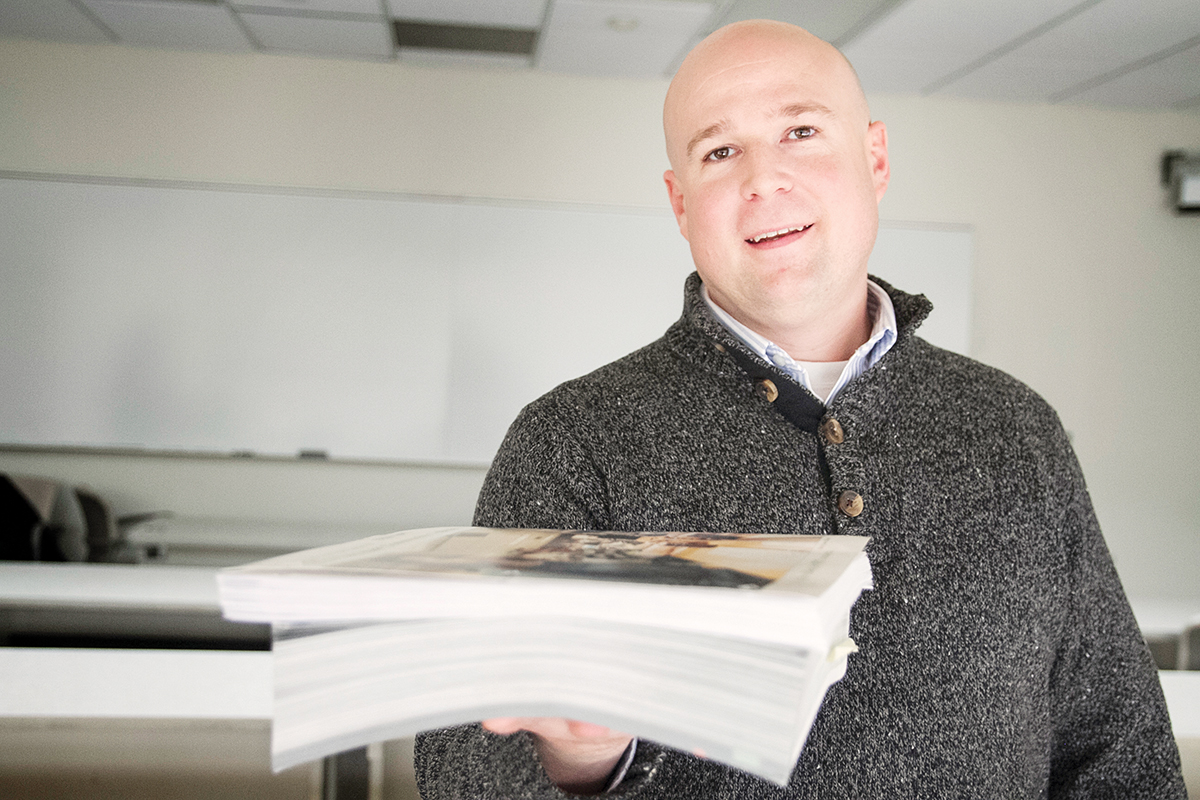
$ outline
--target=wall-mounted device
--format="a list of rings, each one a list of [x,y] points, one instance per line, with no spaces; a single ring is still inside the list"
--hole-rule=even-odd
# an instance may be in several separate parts
[[[1200,214],[1200,153],[1190,153],[1183,151],[1169,151],[1163,154],[1161,165],[1162,184],[1169,188],[1171,204],[1178,214]]]

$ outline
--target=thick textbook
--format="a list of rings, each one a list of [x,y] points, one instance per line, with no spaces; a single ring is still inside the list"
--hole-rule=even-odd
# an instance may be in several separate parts
[[[586,720],[711,758],[785,784],[828,687],[843,675],[854,646],[848,637],[850,609],[872,580],[863,537],[716,533],[643,533],[471,528],[435,528],[389,534],[285,555],[219,572],[218,584],[223,614],[231,620],[273,623],[275,687],[272,752],[277,769],[368,743],[495,716],[558,716]]]

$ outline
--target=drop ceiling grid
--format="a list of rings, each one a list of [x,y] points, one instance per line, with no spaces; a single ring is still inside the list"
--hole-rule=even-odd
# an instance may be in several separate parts
[[[240,18],[264,49],[333,56],[391,59],[393,53],[392,39],[385,20],[381,18],[374,20],[327,19],[248,13],[242,13]]]
[[[539,42],[535,59],[537,66],[546,70],[596,75],[635,77],[660,77],[673,65],[676,56],[708,22],[714,11],[714,4],[681,0],[651,0],[599,3],[586,0],[554,0]],[[627,20],[636,20],[636,26],[630,30],[617,30],[612,27]]]
[[[224,5],[143,0],[83,0],[84,5],[119,36],[121,43],[197,50],[246,51],[253,49],[253,45],[239,26],[230,9]]]
[[[0,0],[0,36],[207,50],[283,50],[332,57],[387,59],[485,69],[531,67],[531,59],[448,52],[394,52],[389,17],[463,24],[540,29],[545,57],[532,63],[544,69],[597,75],[650,77],[670,73],[688,47],[714,27],[736,19],[764,16],[802,23],[831,40],[864,27],[844,48],[869,91],[942,93],[983,98],[1190,109],[1196,106],[1195,51],[1186,45],[1200,34],[1200,0],[779,0],[459,0],[307,0],[300,11],[295,0]],[[554,6],[590,8],[593,18],[622,15],[627,7],[645,11],[642,39],[636,30],[623,39],[605,27],[568,29],[569,14],[553,15]],[[701,4],[712,12],[698,24],[686,10]],[[660,28],[655,14],[679,14],[680,20]],[[365,25],[332,25],[337,20]]]
[[[1067,98],[1069,102],[1149,108],[1163,108],[1174,107],[1185,109],[1200,106],[1200,42],[1171,56],[1139,69],[1115,77],[1108,81]]]
[[[77,5],[69,0],[0,0],[0,29],[5,35],[32,38],[47,38],[71,41],[102,43],[112,41],[110,34]]]
[[[1093,79],[1166,49],[1200,32],[1200,3],[1195,0],[1157,0],[1154,8],[1148,8],[1143,0],[1105,0],[944,87],[948,93],[1016,100],[1049,100]]]
[[[874,91],[918,91],[989,55],[1079,5],[1079,0],[1013,0],[1007,3],[964,3],[960,0],[909,0],[842,49],[856,67],[865,86]]]
[[[833,3],[826,0],[722,0],[714,19],[703,33],[732,22],[753,19],[772,19],[800,25],[821,38],[836,42],[843,39],[851,31],[886,7],[895,5],[899,0],[839,0]]]

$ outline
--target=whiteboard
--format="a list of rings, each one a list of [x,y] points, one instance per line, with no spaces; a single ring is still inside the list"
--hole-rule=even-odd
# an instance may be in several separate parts
[[[564,380],[587,372],[657,338],[680,314],[683,278],[692,270],[690,255],[668,211],[255,189],[218,186],[37,179],[12,175],[0,179],[0,442],[293,455],[302,450],[324,451],[334,458],[488,462],[520,407]],[[970,231],[882,227],[871,270],[907,290],[926,292],[940,307],[921,332],[935,342],[965,353],[970,336]]]

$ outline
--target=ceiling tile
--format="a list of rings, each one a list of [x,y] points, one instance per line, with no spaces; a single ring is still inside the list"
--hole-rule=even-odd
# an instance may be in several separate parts
[[[943,88],[939,92],[950,95],[1012,101],[1045,101],[1052,94],[1096,75],[1098,71],[1085,62],[1075,59],[1046,56],[1034,59],[1027,56],[1014,56],[1010,54],[987,64]]]
[[[1008,0],[1004,2],[963,2],[959,0],[908,0],[843,47],[843,51],[854,65],[866,91],[919,92],[1076,6],[1080,0]]]
[[[546,11],[548,0],[436,0],[386,0],[391,18],[494,27],[506,27],[535,29],[541,27]]]
[[[70,0],[3,0],[0,4],[0,37],[44,39],[89,42],[110,42],[110,35]]]
[[[252,45],[235,21],[230,10],[222,5],[204,2],[185,2],[181,0],[83,0],[84,4],[115,32],[122,43],[182,49],[244,51],[253,49]]]
[[[680,0],[643,0],[639,2],[617,2],[606,0],[555,0],[539,44],[537,63],[540,68],[555,71],[621,77],[662,77],[673,67],[679,55],[706,25],[714,9],[713,4]]]
[[[946,93],[1000,99],[1045,101],[1071,93],[1073,87],[1169,48],[1200,33],[1200,3],[1195,0],[1156,0],[1151,6],[1142,0],[1104,0],[978,69],[949,84]]]
[[[736,0],[712,27],[716,28],[732,22],[753,19],[771,19],[799,25],[819,37],[828,41],[837,42],[867,19],[891,6],[896,5],[898,0],[842,0],[836,3],[825,0]]]
[[[302,12],[359,14],[380,17],[384,15],[384,8],[382,0],[230,0],[231,5],[240,10],[244,9],[265,8]]]
[[[311,17],[298,17],[273,14],[243,13],[240,17],[251,33],[264,49],[297,52],[323,56],[341,56],[365,58],[392,58],[392,41],[387,21],[381,18],[377,20],[326,19]]]
[[[1200,43],[1169,57],[1116,77],[1106,82],[1070,97],[1066,102],[1118,106],[1153,108],[1168,108],[1172,106],[1188,106],[1200,99]]]
[[[747,18],[771,18],[796,23],[843,46],[869,92],[910,92],[956,94],[986,99],[1084,103],[1162,108],[1200,108],[1199,66],[1200,0],[652,0],[0,0],[0,36],[99,42],[112,41],[181,49],[246,51],[258,46],[331,57],[396,58],[410,63],[478,69],[543,69],[615,77],[648,77],[669,74],[692,44],[716,26]],[[489,27],[538,35],[534,57],[505,53],[450,52],[417,40],[412,47],[394,48],[391,19],[479,30]]]

